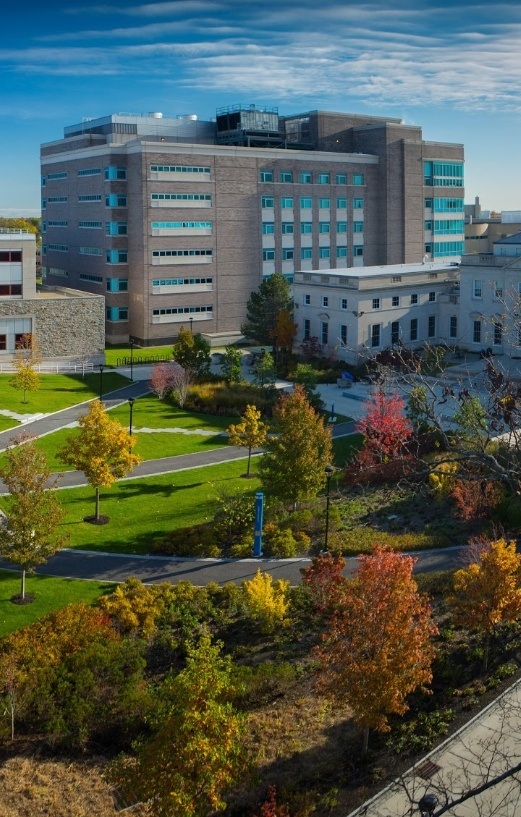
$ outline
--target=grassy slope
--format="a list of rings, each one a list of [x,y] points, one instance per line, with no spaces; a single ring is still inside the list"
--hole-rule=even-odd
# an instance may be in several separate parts
[[[93,398],[99,395],[100,377],[99,373],[88,373],[83,377],[79,375],[49,374],[41,375],[40,388],[36,391],[26,393],[27,403],[22,403],[23,393],[8,385],[12,375],[6,374],[0,375],[0,408],[22,414],[45,413],[55,412]],[[104,394],[129,384],[128,379],[116,373],[110,372],[103,372],[103,388]]]

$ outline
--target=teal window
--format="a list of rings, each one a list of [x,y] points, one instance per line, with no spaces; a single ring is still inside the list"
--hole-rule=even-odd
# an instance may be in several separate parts
[[[104,170],[105,179],[112,181],[122,180],[126,180],[126,168],[121,166],[107,166]]]
[[[355,246],[353,249],[353,256],[356,257],[362,257],[363,255],[363,246]]]
[[[293,181],[293,173],[290,171],[281,171],[279,175],[279,181],[282,183],[292,183]]]
[[[47,199],[43,198],[41,200],[41,207],[42,209],[46,209],[46,200]]]
[[[273,234],[274,234],[274,222],[263,222],[262,225],[262,234],[266,235]]]
[[[272,170],[261,170],[260,173],[260,182],[273,182],[274,180],[274,175]]]
[[[106,223],[105,227],[106,229],[106,235],[113,236],[123,235],[127,235],[127,222],[116,222],[110,221]]]
[[[424,181],[426,186],[463,187],[464,183],[464,167],[462,162],[430,161],[424,161]]]
[[[302,260],[311,259],[312,257],[312,249],[310,248],[301,248],[301,258]]]
[[[112,292],[124,292],[128,291],[128,278],[106,278],[106,285],[107,291]]]
[[[329,209],[330,207],[330,198],[319,198],[319,208],[322,209]]]
[[[294,259],[294,248],[283,248],[282,251],[282,259],[285,260],[290,260]]]
[[[311,234],[312,232],[312,222],[301,222],[300,226],[300,230],[301,234]]]
[[[211,194],[189,193],[151,193],[151,201],[211,201]]]
[[[284,209],[289,209],[293,208],[293,197],[282,197],[281,200],[281,208]]]
[[[354,221],[353,224],[353,232],[355,233],[359,233],[363,232],[364,228],[364,222],[360,221]]]
[[[151,165],[150,170],[153,172],[173,173],[180,174],[178,173],[194,174],[198,174],[210,175],[211,171],[211,167],[191,166],[173,166]]]
[[[197,277],[195,278],[178,278],[156,279],[152,281],[152,287],[167,286],[177,286],[199,284],[213,284],[213,277]],[[111,279],[114,280],[128,280],[126,279]]]
[[[112,264],[118,264],[127,263],[128,257],[126,250],[111,249],[106,252],[106,259],[107,263]]]
[[[337,247],[336,250],[336,257],[339,258],[346,258],[347,256],[347,248],[346,246],[344,247]]]
[[[427,242],[424,246],[424,252],[428,254],[432,254],[432,244],[431,242]]]
[[[205,222],[193,221],[195,222],[187,221],[177,222],[151,222],[151,229],[170,229],[174,230],[183,229],[212,229],[212,222],[204,221]]]
[[[427,209],[432,209],[433,207],[433,199],[431,198],[425,198],[424,203],[424,207]]]
[[[312,198],[310,197],[300,197],[300,208],[303,209],[311,209],[312,207]]]
[[[352,184],[356,186],[360,186],[364,185],[364,175],[362,174],[353,174],[352,177]]]
[[[330,182],[330,174],[328,173],[319,173],[318,176],[318,184],[329,184]]]
[[[337,234],[347,233],[348,225],[346,221],[337,221],[336,224],[336,230]]]
[[[323,259],[326,258],[330,258],[330,248],[328,247],[320,247],[319,250],[319,258]]]
[[[77,171],[78,178],[79,177],[88,176],[101,175],[101,168],[90,168],[86,169],[82,169]]]
[[[336,201],[336,204],[337,208],[342,209],[346,209],[347,207],[347,198],[343,197],[338,197]]]
[[[107,307],[106,312],[106,319],[111,322],[124,321],[128,320],[128,307]]]
[[[428,231],[431,231],[433,228],[433,224],[432,220],[426,220],[424,223],[424,229]]]
[[[275,250],[273,249],[263,249],[262,254],[263,261],[271,261],[275,260]]]
[[[338,184],[343,184],[343,185],[347,184],[347,175],[345,174],[336,174],[335,179],[335,183]]]
[[[464,241],[444,241],[442,242],[434,242],[433,247],[433,257],[452,256],[462,256],[464,249]]]
[[[102,256],[104,251],[100,248],[92,247],[85,247],[79,246],[79,254],[83,255],[96,256]],[[102,281],[101,277],[99,280]]]
[[[127,196],[124,194],[112,193],[105,196],[105,205],[108,207],[127,207]],[[98,198],[101,199],[101,197]]]
[[[464,198],[434,198],[433,203],[434,212],[464,212]]]
[[[293,234],[294,232],[294,223],[292,222],[282,222],[281,227],[282,234]]]
[[[434,235],[445,235],[464,234],[464,221],[457,219],[455,220],[447,219],[434,220]]]
[[[328,221],[320,221],[319,224],[319,233],[322,234],[329,234],[330,232],[330,222]]]
[[[300,183],[307,184],[313,183],[312,182],[312,173],[310,172],[304,171],[299,174],[299,179]]]
[[[66,179],[67,177],[67,172],[58,172],[54,173],[50,173],[46,176],[48,181],[53,180]],[[45,179],[45,177],[42,178]]]
[[[79,221],[78,223],[78,227],[84,229],[101,229],[102,227],[102,222],[100,221]]]
[[[103,196],[96,194],[88,194],[84,195],[78,195],[78,202],[83,203],[101,202]]]
[[[363,198],[353,198],[353,209],[363,209],[364,205],[364,201]]]
[[[270,209],[274,207],[274,197],[272,196],[262,196],[261,203],[262,208],[265,209]]]

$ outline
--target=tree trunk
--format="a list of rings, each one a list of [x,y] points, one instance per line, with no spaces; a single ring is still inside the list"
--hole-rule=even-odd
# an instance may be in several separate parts
[[[488,667],[489,656],[490,648],[491,634],[486,632],[483,647],[483,657],[482,670],[484,674],[487,671]]]
[[[22,600],[25,600],[25,584],[26,572],[24,568],[22,568],[21,571],[21,589],[20,596]]]
[[[369,737],[369,726],[366,726],[365,728],[364,726],[363,739],[362,756],[364,757],[366,756],[368,751]]]
[[[249,446],[248,451],[248,456],[247,473],[247,477],[251,476],[250,475],[250,471],[251,455],[252,448],[253,447]]]
[[[99,522],[99,515],[100,517],[99,510],[100,496],[99,487],[96,487],[95,492],[95,520]]]

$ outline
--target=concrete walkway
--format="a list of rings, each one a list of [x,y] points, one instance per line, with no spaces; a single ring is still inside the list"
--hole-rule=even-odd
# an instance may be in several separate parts
[[[439,800],[434,812],[435,817],[449,804],[456,802],[478,788],[511,770],[521,762],[521,681],[517,681],[509,689],[473,718],[461,729],[426,756],[400,778],[352,813],[348,817],[403,817],[420,814],[417,802],[427,793],[435,795]],[[447,817],[519,817],[521,813],[521,788],[520,771],[485,790],[444,811]]]

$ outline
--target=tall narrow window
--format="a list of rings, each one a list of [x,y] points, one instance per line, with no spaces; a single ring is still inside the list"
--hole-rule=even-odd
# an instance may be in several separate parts
[[[398,320],[391,323],[391,344],[394,345],[398,344],[400,336],[399,324]]]
[[[453,339],[457,338],[457,316],[451,316],[450,318],[449,333],[451,339]]]
[[[372,348],[376,348],[380,346],[381,332],[381,327],[380,323],[375,325],[372,325],[371,330],[371,344]]]
[[[481,343],[481,321],[479,320],[474,320],[473,323],[473,343]]]
[[[417,341],[418,339],[418,320],[419,319],[415,318],[410,320],[410,341]]]
[[[328,343],[328,323],[326,322],[322,322],[321,325],[321,341],[322,345],[327,345]]]

